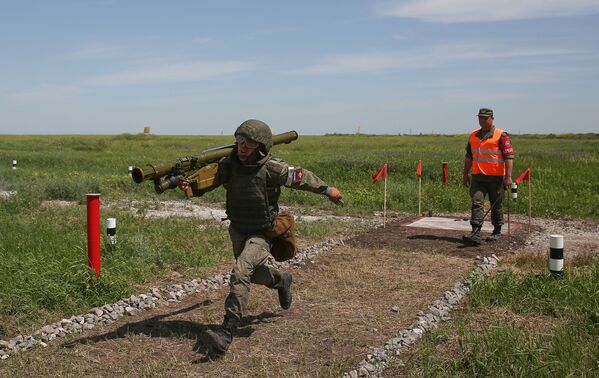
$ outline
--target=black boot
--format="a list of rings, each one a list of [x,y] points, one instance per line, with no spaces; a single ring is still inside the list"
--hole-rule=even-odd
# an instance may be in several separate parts
[[[487,238],[486,241],[494,241],[498,240],[501,236],[501,225],[499,226],[494,226],[494,231],[493,229],[492,235]]]
[[[464,235],[463,237],[463,241],[468,244],[475,246],[480,246],[481,244],[480,228],[481,227],[472,225],[472,231],[470,235]]]
[[[285,310],[290,308],[292,301],[292,296],[290,288],[292,283],[292,277],[290,273],[284,272],[282,275],[282,286],[277,289],[278,293],[280,306]]]
[[[211,357],[220,357],[226,353],[232,341],[235,328],[235,322],[231,319],[225,317],[222,325],[215,329],[210,329],[206,331],[206,333],[210,340],[210,353]]]

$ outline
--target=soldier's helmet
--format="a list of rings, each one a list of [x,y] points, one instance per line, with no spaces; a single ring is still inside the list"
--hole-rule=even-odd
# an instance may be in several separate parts
[[[261,145],[260,149],[264,154],[268,154],[273,145],[272,138],[272,133],[270,127],[265,123],[261,121],[253,119],[251,119],[243,122],[236,130],[234,136],[242,135],[248,138],[257,142]]]

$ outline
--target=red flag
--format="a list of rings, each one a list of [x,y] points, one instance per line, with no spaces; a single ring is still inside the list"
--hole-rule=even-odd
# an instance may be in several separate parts
[[[387,164],[385,163],[372,177],[373,183],[377,182],[378,181],[383,178],[387,177]]]
[[[418,177],[421,177],[422,173],[422,165],[421,160],[419,160],[416,168],[416,173]]]
[[[531,177],[531,173],[530,168],[528,168],[522,172],[519,176],[518,175],[514,181],[518,186],[523,181],[530,181]]]

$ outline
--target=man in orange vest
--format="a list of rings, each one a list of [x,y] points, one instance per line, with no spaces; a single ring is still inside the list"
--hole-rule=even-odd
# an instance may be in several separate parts
[[[477,246],[481,244],[480,231],[483,225],[485,196],[488,195],[491,205],[491,220],[494,227],[492,234],[486,241],[496,241],[500,236],[503,223],[502,202],[505,189],[511,187],[514,151],[508,132],[495,127],[493,110],[488,108],[480,108],[478,115],[479,129],[472,132],[467,143],[463,177],[463,185],[470,188],[470,195],[472,200],[471,217],[470,223],[472,227],[472,234],[463,237],[465,242]],[[470,178],[470,171],[472,171],[472,178]]]

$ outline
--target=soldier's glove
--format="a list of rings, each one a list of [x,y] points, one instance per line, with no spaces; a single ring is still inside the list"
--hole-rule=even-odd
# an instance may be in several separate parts
[[[342,198],[343,198],[341,193],[337,188],[333,187],[328,187],[330,188],[327,188],[326,194],[330,200],[334,203],[339,204],[343,204]]]

